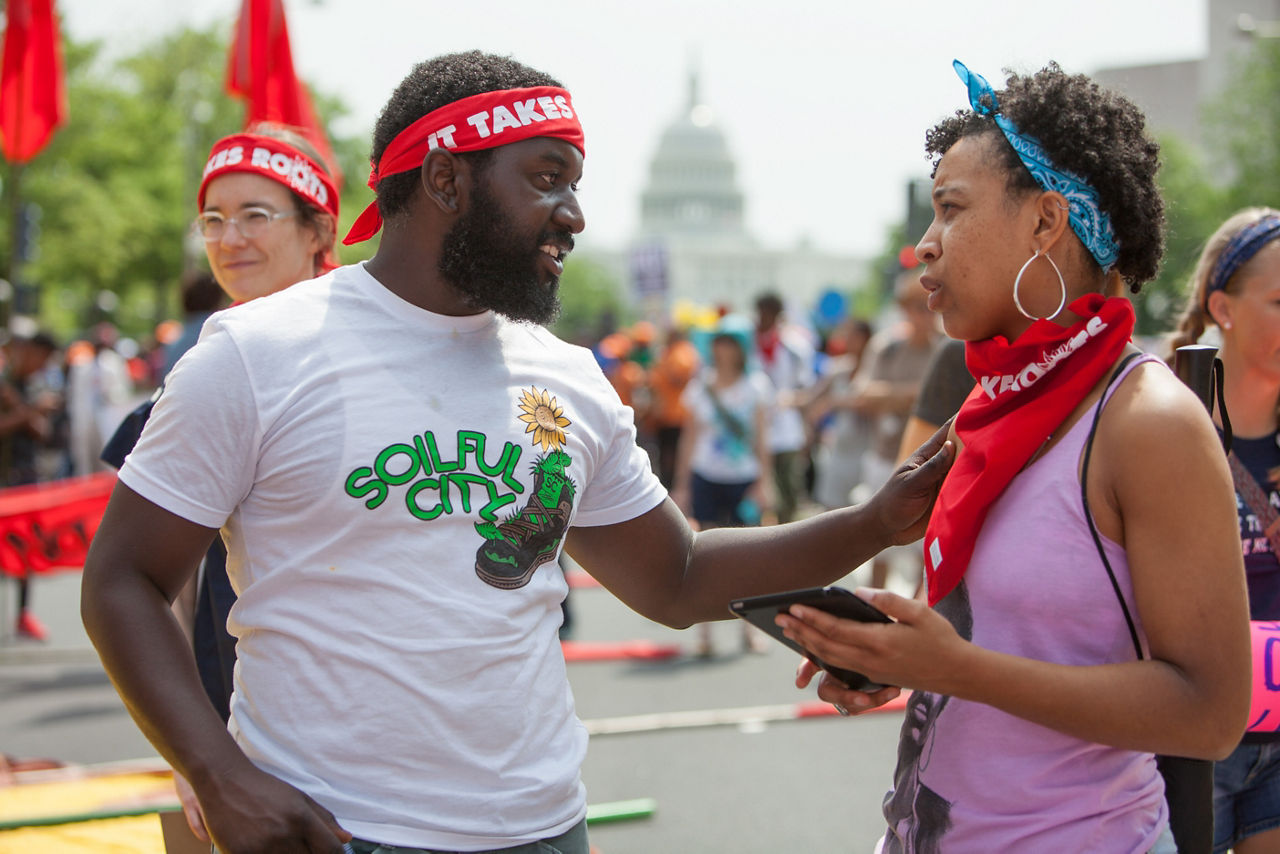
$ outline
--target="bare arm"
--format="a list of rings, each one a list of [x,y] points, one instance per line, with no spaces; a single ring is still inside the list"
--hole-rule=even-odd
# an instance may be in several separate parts
[[[139,727],[156,748],[195,788],[215,842],[229,854],[262,851],[338,853],[347,836],[331,815],[305,795],[255,768],[240,750],[202,690],[191,651],[168,605],[194,572],[216,532],[165,511],[118,482],[91,548],[83,572],[81,606],[84,624],[112,680]]]
[[[753,449],[759,469],[759,476],[752,486],[752,491],[758,504],[762,510],[772,510],[772,499],[774,492],[774,477],[772,456],[769,450],[769,409],[764,405],[756,407],[753,414]]]
[[[946,620],[923,605],[887,593],[869,594],[870,600],[900,622],[889,626],[861,626],[807,609],[781,621],[800,643],[832,663],[862,671],[879,681],[937,692],[989,704],[1009,713],[1083,739],[1129,749],[1210,758],[1224,758],[1240,740],[1247,712],[1250,671],[1247,603],[1231,479],[1211,424],[1193,396],[1167,373],[1143,365],[1120,389],[1103,414],[1089,478],[1090,502],[1102,534],[1124,544],[1133,581],[1138,615],[1151,646],[1148,660],[1092,666],[1064,666],[985,650],[959,638]],[[827,679],[819,694],[834,702],[862,705]]]
[[[716,529],[694,535],[671,500],[635,519],[614,525],[572,528],[566,544],[571,555],[618,597],[644,616],[680,628],[702,621],[728,618],[727,604],[732,598],[828,583],[842,577],[889,544],[910,542],[920,536],[953,453],[942,429],[866,504],[825,513],[809,519],[769,528]]]

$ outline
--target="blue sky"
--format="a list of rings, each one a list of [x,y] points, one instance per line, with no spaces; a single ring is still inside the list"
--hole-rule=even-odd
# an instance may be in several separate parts
[[[950,66],[954,57],[996,82],[1002,68],[1030,71],[1053,59],[1071,71],[1194,58],[1206,52],[1206,0],[1075,0],[1069,5],[988,0],[867,3],[856,0],[649,0],[642,4],[595,0],[481,0],[464,4],[431,3],[426,0],[285,0],[296,64],[309,83],[342,97],[354,113],[342,131],[367,134],[385,98],[414,63],[438,54],[475,47],[512,56],[560,78],[573,93],[587,134],[588,152],[582,192],[588,223],[583,245],[622,246],[637,222],[639,197],[660,132],[684,107],[691,57],[700,69],[702,92],[727,136],[747,199],[747,228],[766,246],[785,247],[805,238],[826,249],[866,255],[879,250],[887,226],[905,214],[905,181],[929,173],[922,151],[923,130],[964,103],[965,92]],[[231,23],[239,7],[238,0],[205,0],[201,5],[152,0],[55,0],[72,37],[101,39],[122,52],[181,24]]]

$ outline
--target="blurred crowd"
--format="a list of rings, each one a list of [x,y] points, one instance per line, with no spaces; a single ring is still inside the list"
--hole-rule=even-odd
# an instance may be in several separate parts
[[[132,409],[156,390],[179,356],[194,344],[204,320],[226,302],[211,274],[198,272],[187,277],[182,286],[183,321],[163,321],[145,341],[121,336],[115,325],[107,320],[95,324],[80,337],[63,342],[25,317],[15,318],[0,348],[0,485],[11,487],[85,475],[110,469],[99,457],[105,443]],[[19,638],[46,640],[47,630],[31,609],[30,579],[17,580],[17,611],[13,631]]]
[[[891,302],[874,317],[863,317],[843,307],[788,305],[780,293],[757,294],[750,315],[722,309],[685,315],[664,330],[645,320],[603,336],[593,351],[623,402],[635,410],[639,444],[650,453],[656,473],[692,522],[700,528],[778,524],[863,501],[889,476],[903,458],[957,410],[974,382],[963,366],[963,346],[943,336],[919,283],[919,269],[905,269],[895,278]],[[904,587],[920,584],[919,546],[887,551],[873,564],[873,584],[884,587],[892,575]],[[935,387],[926,406],[920,391],[935,362]],[[711,654],[710,637],[703,635],[698,651]],[[744,642],[751,649],[758,641],[748,635]]]

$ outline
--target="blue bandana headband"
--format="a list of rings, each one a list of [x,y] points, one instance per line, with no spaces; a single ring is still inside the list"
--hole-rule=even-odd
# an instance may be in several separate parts
[[[1269,242],[1280,237],[1280,215],[1267,215],[1237,233],[1227,244],[1219,255],[1211,272],[1206,289],[1206,296],[1218,290],[1223,290],[1230,279],[1241,267],[1250,260]]]
[[[1058,192],[1066,198],[1069,206],[1069,221],[1073,230],[1104,271],[1109,272],[1118,258],[1118,249],[1110,218],[1101,208],[1097,191],[1078,175],[1057,168],[1036,139],[1021,134],[1010,120],[1000,113],[995,92],[987,80],[980,75],[969,71],[959,60],[954,60],[953,66],[961,80],[966,84],[972,109],[980,115],[991,116],[1037,184],[1047,191]]]

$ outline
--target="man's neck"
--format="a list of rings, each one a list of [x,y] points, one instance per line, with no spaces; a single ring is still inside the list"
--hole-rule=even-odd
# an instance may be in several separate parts
[[[451,316],[465,316],[477,313],[443,277],[439,271],[439,248],[426,239],[419,239],[415,232],[401,224],[386,223],[378,252],[365,265],[366,271],[382,285],[403,300],[433,313]]]

